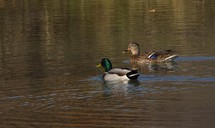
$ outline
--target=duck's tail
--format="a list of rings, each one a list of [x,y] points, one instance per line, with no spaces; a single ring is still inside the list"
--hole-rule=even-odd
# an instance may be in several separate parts
[[[179,56],[175,54],[170,56],[169,55],[166,59],[165,57],[165,61],[169,61],[170,62],[174,61],[178,56],[179,58]]]
[[[130,79],[137,79],[140,74],[139,74],[138,70],[132,70],[125,75]]]

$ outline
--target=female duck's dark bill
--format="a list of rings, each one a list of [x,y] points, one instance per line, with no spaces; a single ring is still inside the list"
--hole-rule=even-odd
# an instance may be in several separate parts
[[[131,51],[127,49],[123,51],[121,52],[123,53],[130,53]]]

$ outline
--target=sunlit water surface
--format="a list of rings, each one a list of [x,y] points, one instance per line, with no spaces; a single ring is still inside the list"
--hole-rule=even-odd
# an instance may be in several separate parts
[[[98,0],[92,1],[83,1],[79,0],[71,1],[22,1],[14,0],[12,1],[0,0],[0,104],[0,127],[6,128],[19,127],[97,127],[108,128],[113,127],[120,128],[153,127],[174,128],[172,127],[190,128],[215,127],[215,121],[215,35],[215,0],[174,0],[136,1],[138,0],[102,1]],[[122,51],[127,48],[129,41],[136,41],[140,43],[142,53],[145,50],[174,49],[180,56],[174,64],[144,65],[130,65],[128,54],[122,54]],[[95,67],[103,57],[108,57],[112,62],[114,67],[119,67],[138,68],[141,74],[137,81],[113,83],[105,83],[102,79],[103,70]]]

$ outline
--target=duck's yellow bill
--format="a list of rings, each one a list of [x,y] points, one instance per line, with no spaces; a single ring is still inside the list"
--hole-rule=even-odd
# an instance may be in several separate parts
[[[101,64],[99,64],[95,67],[101,67]]]

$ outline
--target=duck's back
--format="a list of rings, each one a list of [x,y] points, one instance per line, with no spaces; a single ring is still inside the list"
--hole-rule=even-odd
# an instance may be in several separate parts
[[[158,62],[171,61],[175,61],[173,60],[179,56],[177,55],[176,55],[174,51],[170,50],[163,50],[161,51],[152,51],[146,52],[142,55],[139,56],[137,60],[137,62],[141,63],[154,62],[152,61]]]

